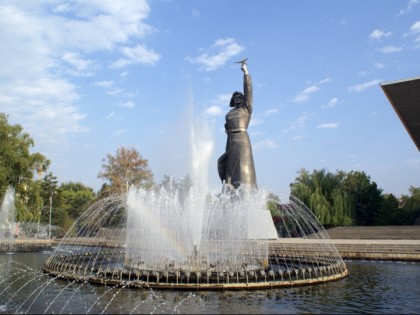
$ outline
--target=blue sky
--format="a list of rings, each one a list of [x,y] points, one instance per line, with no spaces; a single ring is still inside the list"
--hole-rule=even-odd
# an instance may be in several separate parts
[[[409,186],[420,187],[420,155],[381,88],[380,83],[416,77],[420,75],[420,0],[284,1],[231,0],[227,1],[181,0],[130,1],[80,0],[67,1],[39,0],[24,1],[0,0],[0,111],[9,114],[9,123],[22,125],[35,141],[35,150],[52,160],[51,170],[61,181],[78,181],[98,190],[104,182],[96,177],[107,154],[114,154],[119,146],[135,147],[148,162],[158,184],[166,174],[179,178],[190,172],[189,117],[200,117],[199,130],[208,126],[213,145],[209,159],[209,186],[220,185],[216,167],[217,159],[224,151],[226,137],[223,126],[230,96],[234,91],[242,89],[242,73],[236,61],[248,56],[248,66],[254,85],[254,113],[248,130],[253,147],[258,185],[285,198],[300,169],[336,171],[364,171],[385,193],[408,194]]]

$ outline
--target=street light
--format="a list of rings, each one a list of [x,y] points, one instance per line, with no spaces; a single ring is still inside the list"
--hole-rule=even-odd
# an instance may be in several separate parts
[[[48,239],[52,238],[51,237],[51,221],[52,205],[52,194],[51,194],[49,199],[50,203],[49,212],[49,224]]]

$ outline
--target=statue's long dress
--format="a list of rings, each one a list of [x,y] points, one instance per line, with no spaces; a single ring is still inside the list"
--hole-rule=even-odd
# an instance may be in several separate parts
[[[225,126],[227,134],[226,152],[218,159],[218,170],[220,178],[228,185],[233,185],[236,189],[242,184],[249,186],[256,186],[256,175],[250,139],[247,130],[251,117],[253,106],[252,83],[250,75],[244,75],[244,103],[243,107],[235,108],[228,112],[226,116],[226,122]]]

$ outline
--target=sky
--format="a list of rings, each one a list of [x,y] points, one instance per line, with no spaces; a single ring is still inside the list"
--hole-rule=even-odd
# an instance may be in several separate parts
[[[206,174],[209,187],[220,187],[216,160],[224,153],[226,142],[224,124],[230,97],[234,91],[241,91],[243,75],[237,62],[246,56],[254,90],[254,110],[248,131],[252,144],[258,186],[287,199],[299,170],[364,171],[384,192],[398,196],[409,193],[410,186],[420,187],[420,154],[379,84],[420,76],[420,0],[280,0],[237,0],[221,1],[199,0],[136,0],[132,1],[88,0],[57,1],[51,0],[0,0],[0,111],[9,115],[9,124],[20,124],[34,140],[33,152],[39,152],[52,161],[50,169],[60,182],[80,182],[98,191],[105,181],[97,177],[106,154],[114,155],[119,147],[135,148],[147,160],[156,183],[160,183],[165,175],[181,178],[192,172],[190,165],[198,165],[198,173]],[[200,145],[199,154],[191,155],[191,139]]]

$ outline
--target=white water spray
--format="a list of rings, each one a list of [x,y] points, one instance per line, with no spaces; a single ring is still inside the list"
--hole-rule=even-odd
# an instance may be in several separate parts
[[[16,220],[15,217],[15,190],[12,186],[8,186],[1,205],[0,212],[0,240],[14,240]]]

